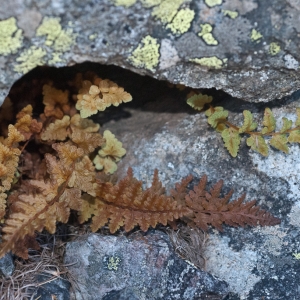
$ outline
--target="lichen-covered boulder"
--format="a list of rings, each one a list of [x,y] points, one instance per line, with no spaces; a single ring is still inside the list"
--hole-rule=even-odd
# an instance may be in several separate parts
[[[234,96],[252,102],[264,102],[289,95],[300,88],[299,23],[299,0],[284,1],[242,0],[227,1],[219,0],[122,0],[86,1],[29,1],[15,0],[4,2],[0,9],[0,102],[2,102],[12,84],[24,74],[39,65],[62,66],[71,65],[85,61],[91,61],[117,65],[139,73],[197,88],[212,88],[221,89]]]
[[[175,253],[168,237],[165,233],[157,231],[150,231],[146,234],[136,233],[129,236],[105,236],[98,234],[87,235],[67,244],[65,259],[73,278],[78,284],[78,290],[75,294],[76,299],[131,299],[162,299],[171,300],[175,299],[190,300],[203,299],[209,296],[214,296],[214,299],[222,299],[227,295],[228,291],[226,284],[205,272],[198,270],[178,257]]]

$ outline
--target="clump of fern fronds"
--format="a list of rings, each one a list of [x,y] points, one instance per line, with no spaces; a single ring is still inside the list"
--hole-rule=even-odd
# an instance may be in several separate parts
[[[51,85],[45,85],[43,89],[44,112],[36,119],[32,119],[32,108],[29,104],[17,114],[15,125],[9,125],[7,137],[0,140],[0,176],[1,182],[0,214],[3,224],[0,248],[0,257],[10,251],[23,258],[28,259],[28,248],[38,249],[39,245],[35,238],[36,233],[46,229],[50,234],[55,232],[57,222],[67,223],[72,210],[77,212],[80,224],[91,219],[91,230],[95,231],[107,224],[112,234],[121,228],[128,232],[138,225],[144,231],[159,224],[172,224],[179,218],[190,226],[207,230],[209,224],[222,231],[222,223],[235,226],[254,225],[271,225],[278,224],[279,220],[258,207],[251,201],[243,204],[244,196],[235,201],[229,202],[231,193],[223,198],[220,197],[221,182],[209,192],[205,189],[206,181],[204,177],[193,191],[188,192],[187,187],[191,180],[191,176],[183,179],[168,196],[155,170],[152,185],[146,189],[142,189],[142,182],[133,177],[133,171],[129,167],[127,176],[114,184],[104,176],[113,173],[116,169],[116,164],[126,152],[122,145],[110,131],[105,131],[103,137],[99,132],[99,125],[90,120],[83,118],[85,109],[90,113],[92,100],[96,97],[114,105],[130,98],[126,92],[109,81],[95,78],[91,75],[93,81],[98,87],[84,81],[78,97],[77,104],[73,102],[68,92],[58,90]],[[78,114],[76,108],[82,111]]]
[[[280,130],[276,132],[276,120],[270,108],[265,108],[261,131],[257,130],[258,124],[254,122],[252,113],[248,110],[244,110],[243,113],[244,120],[242,126],[235,125],[228,121],[228,111],[220,106],[214,107],[210,105],[208,109],[205,110],[205,114],[208,118],[207,120],[209,124],[219,132],[220,132],[225,146],[231,155],[231,156],[236,157],[238,153],[241,140],[243,136],[247,136],[246,143],[252,150],[259,153],[264,156],[268,156],[269,152],[269,145],[278,150],[288,153],[289,152],[288,143],[300,143],[300,108],[296,109],[297,118],[295,122],[284,117],[282,119],[282,126]],[[187,103],[196,110],[203,110],[207,104],[211,103],[213,97],[209,97],[206,95],[196,94],[188,98]]]
[[[86,195],[95,196],[96,174],[95,167],[91,159],[95,156],[94,152],[104,153],[104,160],[107,156],[115,166],[111,169],[105,167],[101,173],[113,173],[116,169],[116,164],[126,152],[121,143],[108,131],[106,132],[114,137],[113,142],[108,138],[103,137],[99,132],[100,126],[91,120],[82,118],[75,108],[76,103],[72,101],[68,91],[62,91],[55,88],[50,83],[43,86],[43,98],[44,110],[38,119],[32,119],[32,105],[27,105],[17,114],[15,125],[8,125],[7,137],[1,137],[0,142],[0,219],[4,225],[2,231],[2,242],[0,246],[0,256],[11,250],[20,257],[27,258],[27,247],[37,249],[38,245],[35,241],[35,232],[41,232],[44,228],[54,234],[57,221],[65,223],[69,220],[70,210],[80,211]],[[5,105],[1,108],[0,115],[7,115],[6,110],[12,107],[9,105]],[[26,149],[30,143],[30,152]],[[109,80],[110,86],[115,87]],[[84,104],[81,109],[85,109]]]

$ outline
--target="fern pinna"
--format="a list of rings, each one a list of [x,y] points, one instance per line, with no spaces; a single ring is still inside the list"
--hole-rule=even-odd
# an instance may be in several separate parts
[[[211,225],[222,231],[222,223],[235,226],[254,225],[271,225],[278,224],[279,220],[255,205],[254,200],[243,204],[244,196],[229,203],[230,193],[221,199],[220,194],[222,182],[217,183],[210,192],[206,191],[206,177],[202,178],[194,190],[188,192],[187,187],[192,179],[191,175],[178,183],[168,196],[158,177],[158,170],[155,171],[151,187],[143,189],[142,182],[136,179],[131,168],[128,169],[127,176],[115,184],[104,178],[116,170],[118,162],[126,151],[112,133],[106,130],[102,136],[99,132],[99,125],[83,117],[104,109],[111,104],[118,105],[123,101],[129,101],[130,95],[110,81],[104,81],[96,77],[86,81],[82,80],[82,87],[77,97],[77,102],[71,102],[75,97],[69,97],[68,92],[64,92],[47,85],[43,88],[45,109],[38,119],[32,119],[32,105],[26,106],[17,116],[15,125],[10,124],[6,133],[7,137],[0,140],[0,215],[2,226],[2,232],[0,248],[0,257],[10,251],[23,258],[28,258],[28,248],[39,248],[38,244],[35,240],[35,234],[45,229],[51,233],[55,232],[57,222],[68,223],[71,210],[77,211],[80,224],[91,219],[91,230],[95,231],[107,224],[112,234],[121,228],[128,232],[138,225],[144,231],[159,224],[174,224],[174,220],[180,219],[191,226],[196,226],[206,230]],[[9,113],[2,108],[0,115]],[[11,106],[5,104],[4,109]],[[76,108],[82,111],[78,114]]]
[[[277,132],[275,131],[276,127],[276,120],[270,108],[265,108],[262,125],[263,125],[260,131],[255,131],[259,124],[253,121],[253,116],[251,112],[247,110],[243,111],[244,120],[242,126],[238,126],[231,123],[227,120],[229,112],[220,106],[214,107],[210,105],[208,109],[205,110],[205,115],[208,117],[207,122],[221,134],[225,146],[232,157],[236,157],[238,153],[241,140],[243,135],[248,136],[246,143],[252,150],[259,153],[264,156],[268,156],[269,150],[268,144],[278,150],[288,153],[289,152],[288,143],[300,143],[300,108],[296,109],[297,118],[293,126],[293,121],[283,117],[282,120],[282,128]],[[213,98],[210,96],[199,94],[195,94],[188,98],[187,103],[196,110],[203,110],[207,104],[212,102]],[[270,138],[269,143],[266,142],[266,138]]]

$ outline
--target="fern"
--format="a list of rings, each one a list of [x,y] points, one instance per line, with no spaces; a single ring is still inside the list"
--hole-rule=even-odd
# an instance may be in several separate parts
[[[209,192],[205,189],[207,181],[207,177],[205,174],[201,179],[198,185],[193,188],[185,198],[187,207],[194,213],[189,217],[188,224],[193,227],[196,226],[205,231],[208,229],[208,223],[222,232],[222,223],[235,227],[248,225],[255,226],[259,225],[264,226],[272,226],[280,223],[279,219],[274,217],[269,213],[255,205],[256,200],[254,200],[244,203],[243,202],[245,198],[245,194],[244,194],[236,200],[229,202],[233,192],[232,190],[222,198],[220,196],[221,189],[223,185],[223,181],[221,180],[213,186],[213,187]]]
[[[168,196],[158,177],[158,170],[154,172],[152,185],[146,189],[142,189],[142,182],[133,177],[133,170],[129,168],[126,176],[117,183],[111,183],[107,174],[116,171],[116,163],[127,153],[121,144],[110,131],[105,131],[103,137],[99,132],[99,125],[90,120],[81,117],[92,112],[91,97],[105,99],[105,105],[118,105],[131,99],[130,95],[111,81],[96,78],[93,74],[89,74],[89,82],[84,81],[79,75],[75,85],[82,85],[78,98],[77,104],[69,100],[69,91],[60,91],[49,85],[45,85],[43,91],[45,109],[38,119],[32,119],[32,107],[28,105],[16,115],[16,125],[9,124],[6,138],[0,137],[0,218],[3,225],[0,249],[0,257],[11,251],[25,260],[28,256],[28,247],[38,249],[39,245],[35,240],[35,234],[45,229],[51,233],[55,232],[57,222],[68,223],[71,210],[78,212],[78,221],[82,223],[91,219],[91,230],[95,231],[107,224],[112,234],[121,228],[128,232],[138,225],[144,232],[158,224],[175,226],[175,221],[180,219],[189,225],[207,229],[209,224],[220,230],[223,223],[234,226],[255,225],[274,225],[280,221],[254,205],[253,201],[243,204],[244,197],[228,203],[231,193],[221,199],[219,195],[222,184],[218,183],[209,194],[205,189],[206,177],[189,193],[186,188],[192,179],[191,175],[175,185],[175,189]],[[226,123],[227,113],[221,108],[209,109],[210,124],[220,131]],[[236,136],[239,129],[228,126],[222,132],[228,148],[232,147],[232,135]],[[267,132],[271,131],[272,119],[270,114],[264,125]],[[195,103],[209,103],[212,99],[195,97]],[[285,134],[292,126],[287,119],[281,134]],[[247,132],[253,127],[252,122],[248,121],[243,128]],[[32,143],[32,153],[27,151],[27,143]],[[81,108],[78,114],[75,107]]]
[[[289,153],[288,143],[300,143],[300,108],[296,108],[297,118],[293,128],[293,122],[285,117],[282,118],[283,125],[279,132],[275,132],[276,125],[276,121],[272,111],[268,108],[265,108],[261,131],[255,131],[257,124],[253,120],[253,116],[251,112],[247,110],[243,111],[244,120],[241,126],[234,125],[227,120],[229,112],[222,107],[216,107],[210,106],[205,112],[208,123],[219,132],[220,132],[226,148],[232,157],[236,157],[238,153],[241,140],[244,135],[248,136],[246,143],[252,150],[259,153],[264,156],[268,156],[269,150],[268,144],[276,149],[286,153]],[[195,109],[199,110],[203,110],[205,105],[211,101],[207,102],[202,94],[199,98],[195,97],[200,95],[194,95],[187,100],[188,104]],[[270,137],[269,141],[266,140],[267,137]],[[203,99],[202,102],[198,99]]]

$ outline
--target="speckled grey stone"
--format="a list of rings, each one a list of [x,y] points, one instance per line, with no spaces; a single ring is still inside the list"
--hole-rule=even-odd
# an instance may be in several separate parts
[[[40,284],[38,288],[36,290],[31,297],[33,298],[31,299],[52,300],[54,299],[59,300],[70,300],[70,292],[69,294],[70,285],[69,281],[66,280],[62,278],[57,278],[53,280],[53,276],[49,276],[48,274],[40,274],[36,276],[36,280],[37,284]]]
[[[7,253],[5,256],[0,259],[0,277],[2,276],[7,277],[11,276],[13,272],[15,267],[14,268],[14,263],[13,258],[11,253]]]
[[[153,300],[164,299],[169,300],[178,299],[182,300],[203,299],[223,299],[228,293],[226,284],[205,272],[198,270],[178,257],[175,253],[167,235],[158,231],[150,231],[146,234],[138,233],[133,234],[128,237],[122,236],[105,236],[98,234],[92,234],[80,237],[78,240],[68,243],[64,260],[66,264],[73,263],[68,267],[80,290],[76,292],[76,299],[111,299],[146,299]]]
[[[246,192],[246,201],[257,199],[259,205],[281,219],[282,223],[274,227],[238,228],[224,227],[223,234],[211,229],[209,239],[205,250],[206,270],[229,284],[229,289],[234,294],[227,299],[259,299],[263,297],[267,300],[280,299],[299,299],[300,263],[295,256],[300,250],[300,217],[300,181],[299,144],[290,145],[289,155],[270,148],[269,157],[263,157],[248,148],[243,138],[237,158],[232,158],[224,146],[221,135],[209,126],[204,113],[198,113],[186,107],[183,95],[175,95],[174,90],[165,93],[154,88],[150,97],[152,101],[145,104],[138,104],[139,98],[142,102],[145,97],[137,98],[136,108],[123,108],[121,113],[124,117],[115,122],[117,116],[121,111],[110,116],[111,121],[105,123],[103,129],[109,129],[122,141],[127,153],[118,166],[118,178],[125,176],[128,165],[132,167],[135,175],[149,187],[154,169],[158,168],[160,178],[169,191],[176,183],[191,173],[194,177],[193,186],[203,174],[207,174],[209,188],[220,179],[224,180],[223,192],[227,193],[230,189],[234,189],[233,200]],[[261,125],[264,108],[263,104],[255,105],[229,98],[223,95],[215,96],[214,105],[221,105],[229,110],[229,121],[235,124],[243,124],[242,110],[247,109],[253,112],[255,120]],[[298,92],[291,97],[275,102],[270,106],[275,116],[279,129],[283,117],[296,121],[296,107],[300,107],[300,93]]]

